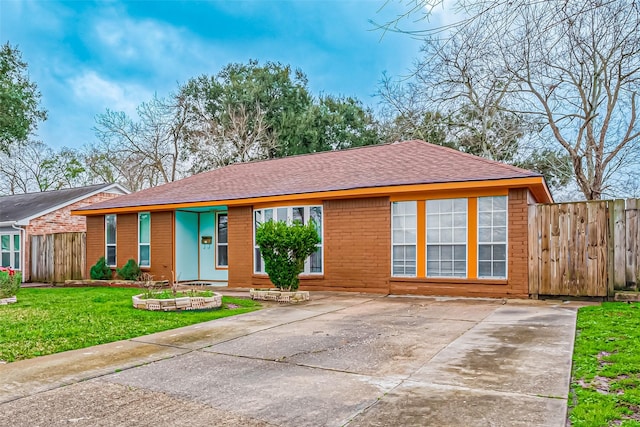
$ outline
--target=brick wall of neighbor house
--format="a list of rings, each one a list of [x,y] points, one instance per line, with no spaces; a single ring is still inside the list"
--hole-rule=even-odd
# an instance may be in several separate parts
[[[228,275],[228,286],[233,287],[252,287],[252,282],[253,268],[252,264],[253,260],[253,234],[252,207],[229,207],[228,212],[228,262],[229,266]]]
[[[510,189],[508,195],[508,253],[507,280],[424,279],[408,278],[392,278],[390,282],[390,293],[395,294],[437,295],[458,296],[528,298],[528,207],[528,189]]]
[[[77,202],[31,220],[25,228],[26,232],[26,238],[23,244],[24,254],[25,258],[24,262],[26,267],[26,280],[30,280],[30,265],[31,249],[30,244],[32,235],[39,235],[68,232],[84,232],[87,228],[86,218],[83,216],[71,216],[71,210],[78,209],[96,203],[111,199],[120,195],[102,192]]]
[[[104,215],[94,216],[86,217],[86,225],[87,229],[86,240],[86,270],[87,278],[90,278],[90,269],[97,261],[101,257],[105,255],[105,228]]]
[[[153,212],[151,215],[151,266],[148,272],[153,276],[155,280],[169,280],[174,269],[173,264],[173,253],[174,217],[173,212]]]

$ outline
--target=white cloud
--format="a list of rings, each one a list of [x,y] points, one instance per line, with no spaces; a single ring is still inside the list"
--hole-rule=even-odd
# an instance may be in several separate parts
[[[80,75],[70,78],[68,82],[78,103],[99,112],[107,108],[117,111],[123,111],[130,115],[135,114],[136,107],[142,102],[150,99],[152,94],[146,89],[140,86],[128,83],[119,83],[107,80],[99,75],[94,71],[86,71]]]

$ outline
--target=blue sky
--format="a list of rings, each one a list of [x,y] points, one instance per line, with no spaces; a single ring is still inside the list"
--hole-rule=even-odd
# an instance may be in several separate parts
[[[403,4],[385,0],[333,1],[189,1],[177,0],[155,1],[110,1],[0,0],[0,42],[18,46],[29,65],[29,75],[42,92],[42,105],[48,110],[49,118],[37,130],[38,139],[53,147],[78,147],[95,141],[93,130],[95,115],[110,109],[133,114],[137,105],[150,99],[154,93],[164,97],[191,77],[203,74],[215,74],[229,62],[246,62],[251,59],[282,62],[307,73],[310,88],[315,95],[322,93],[359,97],[366,105],[375,107],[378,101],[374,94],[384,72],[391,76],[405,76],[419,52],[420,43],[407,35],[377,32],[369,21],[386,22],[402,10]]]

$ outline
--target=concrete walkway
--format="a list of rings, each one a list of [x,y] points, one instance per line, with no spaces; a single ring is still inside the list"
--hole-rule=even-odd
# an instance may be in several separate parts
[[[576,316],[574,303],[486,300],[414,298],[328,293],[315,293],[311,302],[292,306],[274,306],[259,311],[128,340],[8,364],[0,366],[0,425],[28,426],[49,425],[105,426],[118,425],[155,426],[191,425],[306,426],[387,426],[391,425],[476,426],[564,426]]]

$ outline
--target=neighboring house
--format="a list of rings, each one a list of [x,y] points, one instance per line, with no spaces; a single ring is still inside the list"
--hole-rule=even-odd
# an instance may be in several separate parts
[[[0,266],[9,267],[23,271],[23,280],[28,281],[30,277],[30,236],[66,232],[86,232],[86,218],[71,215],[71,210],[83,208],[93,203],[102,202],[130,192],[117,184],[98,184],[84,187],[60,190],[4,196],[0,196]]]
[[[317,221],[322,240],[316,253],[307,260],[301,279],[301,289],[428,295],[528,296],[528,204],[553,202],[544,180],[540,174],[420,141],[408,141],[396,143],[232,165],[77,210],[74,214],[87,216],[87,267],[105,254],[111,267],[121,266],[131,257],[158,279],[169,279],[173,272],[177,281],[221,281],[232,287],[270,287],[254,237],[257,224],[271,219]]]

